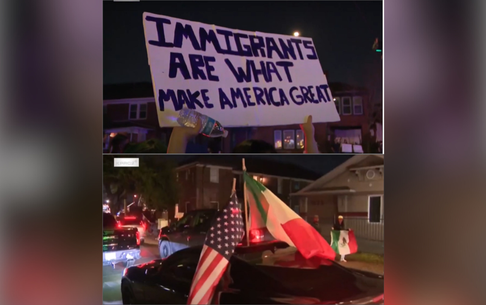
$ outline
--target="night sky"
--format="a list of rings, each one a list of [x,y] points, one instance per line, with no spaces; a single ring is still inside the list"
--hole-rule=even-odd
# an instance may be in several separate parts
[[[382,37],[382,1],[314,1],[310,2],[300,1],[252,1],[238,2],[234,1],[200,2],[179,1],[175,2],[160,1],[146,2],[112,2],[104,1],[103,35],[104,51],[104,84],[151,82],[150,71],[147,60],[142,21],[142,12],[149,12],[236,29],[289,35],[298,30],[303,37],[312,37],[314,41],[323,70],[328,72],[328,82],[342,82],[375,90],[381,96],[382,72],[382,61],[380,55],[372,50],[374,39]]]

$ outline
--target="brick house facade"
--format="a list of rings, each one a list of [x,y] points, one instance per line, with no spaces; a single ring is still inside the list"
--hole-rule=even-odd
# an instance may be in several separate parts
[[[230,157],[230,159],[220,156],[200,156],[180,166],[176,170],[176,178],[180,185],[179,208],[180,213],[197,209],[210,208],[221,208],[226,204],[231,194],[233,178],[237,178],[236,185],[237,197],[243,199],[243,174],[241,162],[241,158]],[[304,170],[299,167],[289,164],[283,164],[269,160],[262,160],[247,158],[246,163],[248,173],[261,182],[270,190],[281,199],[288,204],[290,203],[290,194],[311,184],[320,175]],[[175,211],[169,211],[171,217]]]
[[[172,128],[159,128],[155,102],[151,83],[141,83],[143,84],[105,86],[103,106],[104,119],[103,144],[104,152],[112,151],[111,141],[118,134],[122,134],[128,137],[130,142],[140,142],[155,138],[167,146]],[[315,123],[315,137],[321,152],[338,152],[339,146],[335,141],[350,143],[374,142],[376,134],[373,112],[370,102],[370,96],[365,88],[358,88],[338,83],[329,83],[336,106],[341,118],[340,122],[324,123]],[[280,126],[229,128],[229,137],[221,139],[210,139],[200,135],[196,139],[196,143],[202,146],[212,145],[217,150],[228,153],[232,152],[235,146],[247,139],[263,140],[268,143],[272,143],[278,152],[287,153],[303,153],[304,137],[298,124]],[[368,146],[363,145],[364,152],[372,152]]]

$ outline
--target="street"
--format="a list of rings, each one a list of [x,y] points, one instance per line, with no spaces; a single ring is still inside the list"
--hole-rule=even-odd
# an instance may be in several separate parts
[[[122,300],[120,288],[121,278],[122,273],[126,265],[120,263],[115,266],[115,268],[108,266],[103,266],[103,304],[122,304]],[[146,241],[144,245],[141,246],[141,253],[142,259],[137,260],[135,264],[140,264],[148,262],[154,259],[160,258],[159,253],[158,247],[156,241],[148,242]]]

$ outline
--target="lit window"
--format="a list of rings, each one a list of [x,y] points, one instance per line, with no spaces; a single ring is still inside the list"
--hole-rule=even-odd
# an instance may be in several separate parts
[[[282,134],[281,130],[275,130],[274,133],[274,145],[275,149],[282,149]]]
[[[284,149],[295,149],[295,135],[294,130],[287,130],[283,131],[284,145],[283,144]]]
[[[362,115],[363,113],[363,108],[362,97],[355,96],[357,97],[353,97],[353,111],[354,115]]]
[[[342,100],[342,114],[345,115],[351,115],[352,113],[352,107],[351,98],[349,97],[343,97]]]
[[[211,167],[210,170],[210,182],[215,183],[219,183],[219,170],[220,169]]]
[[[304,134],[302,130],[296,130],[296,145],[298,149],[304,149],[305,139]]]
[[[335,102],[336,109],[339,114],[341,114],[340,103],[340,99],[339,97],[335,97],[334,100],[334,104]]]

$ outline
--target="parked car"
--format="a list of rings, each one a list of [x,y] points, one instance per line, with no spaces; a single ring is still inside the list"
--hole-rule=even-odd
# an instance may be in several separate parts
[[[160,229],[158,239],[160,258],[166,258],[172,254],[188,247],[197,246],[201,246],[204,242],[207,233],[210,228],[212,221],[216,214],[217,210],[215,209],[202,209],[189,212],[182,217],[179,221],[173,223],[169,226]],[[250,245],[262,242],[270,242],[274,240],[269,231],[265,229],[263,230],[252,230],[249,232],[250,240]],[[244,241],[241,246],[246,246]]]
[[[135,228],[138,230],[140,238],[141,244],[143,244],[144,243],[151,225],[149,223],[145,218],[142,213],[129,213],[123,216],[119,217],[118,216],[118,221],[119,227],[124,228]]]
[[[285,243],[279,242],[272,245],[266,243],[266,248],[261,246],[255,247],[237,248],[228,265],[230,280],[224,275],[214,295],[218,300],[213,299],[212,304],[350,304],[384,304],[384,277],[376,274],[346,268],[333,261],[321,259],[296,259],[299,254],[295,248],[290,248]],[[176,252],[166,259],[159,259],[142,265],[126,268],[123,273],[121,284],[123,304],[186,304],[199,258],[202,250],[202,246],[195,246]]]
[[[122,228],[111,214],[103,213],[103,265],[113,265],[122,262],[127,264],[127,266],[131,263],[140,258],[140,238],[136,228]]]

